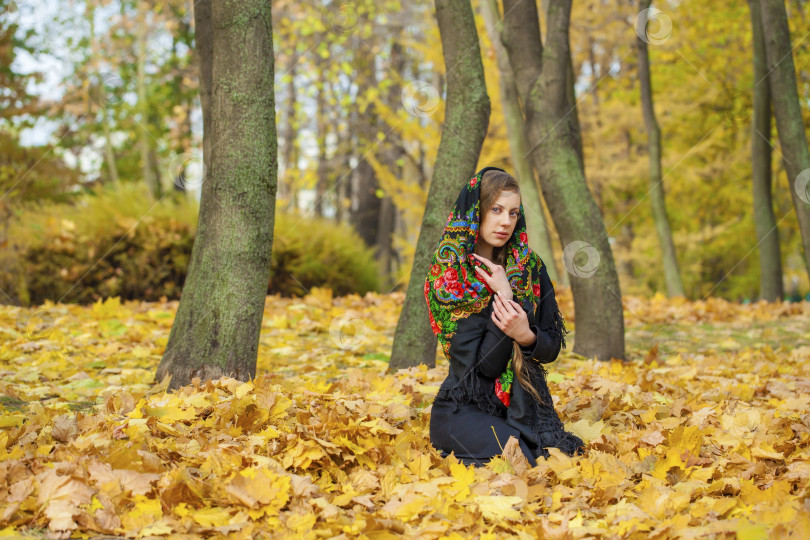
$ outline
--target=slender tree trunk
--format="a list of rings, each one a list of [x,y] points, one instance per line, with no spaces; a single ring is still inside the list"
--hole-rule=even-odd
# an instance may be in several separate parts
[[[316,117],[318,154],[317,177],[315,191],[314,212],[316,216],[323,217],[324,213],[324,197],[327,187],[327,176],[328,172],[327,161],[327,150],[326,145],[327,133],[329,126],[326,115],[326,100],[325,95],[326,91],[325,68],[325,62],[318,54],[316,62],[318,66],[316,106]]]
[[[685,296],[679,270],[679,267],[666,208],[666,199],[661,168],[661,133],[655,114],[653,102],[653,95],[647,41],[637,36],[636,41],[638,52],[640,92],[644,121],[648,136],[648,146],[650,165],[650,200],[657,234],[663,260],[664,274],[668,297]],[[638,11],[646,14],[652,0],[639,0]],[[646,29],[646,19],[642,27]]]
[[[386,193],[383,197],[379,223],[377,227],[377,260],[384,285],[384,290],[388,292],[394,285],[394,261],[398,258],[394,248],[394,236],[400,212],[389,192],[385,189]],[[405,152],[402,139],[396,131],[391,131],[384,142],[385,146],[380,159],[384,166],[398,178],[405,178],[404,171]],[[397,73],[404,73],[406,59],[399,41],[394,41],[391,45],[391,58],[390,65],[392,70]],[[388,87],[387,103],[398,103],[402,98],[402,88],[397,80]]]
[[[350,176],[351,164],[350,160],[351,154],[351,148],[350,146],[352,138],[351,133],[348,128],[345,132],[339,132],[337,148],[335,157],[339,160],[337,165],[339,173],[336,179],[337,186],[336,193],[336,210],[335,219],[336,223],[341,224],[347,223],[347,203],[349,199]]]
[[[150,191],[155,198],[160,197],[160,185],[157,176],[155,175],[150,153],[151,135],[148,130],[149,126],[149,105],[146,94],[146,76],[145,72],[146,54],[147,12],[145,6],[136,6],[139,11],[136,23],[136,48],[138,56],[136,67],[136,89],[140,122],[139,139],[139,146],[143,178]]]
[[[212,61],[211,126],[216,137],[212,144],[211,169],[203,185],[199,221],[186,281],[178,310],[156,378],[171,375],[170,388],[188,385],[196,376],[205,381],[227,375],[244,381],[255,376],[259,337],[270,271],[277,176],[277,152],[273,78],[274,72],[271,3],[261,0],[246,0],[236,3],[200,0],[195,4],[197,9],[210,2],[212,20],[217,22],[213,35],[213,57],[201,59],[203,66]]]
[[[377,248],[379,216],[381,208],[381,199],[376,196],[378,185],[375,172],[370,163],[361,156],[358,164],[353,172],[352,193],[351,222],[355,230],[369,248]],[[364,131],[363,144],[368,144],[370,133],[368,124],[364,124]]]
[[[762,27],[768,64],[768,76],[775,119],[783,157],[783,164],[787,173],[791,196],[797,216],[804,254],[805,269],[810,278],[810,156],[797,89],[797,84],[786,12],[783,0],[761,0]]]
[[[397,210],[391,197],[387,196],[381,200],[380,212],[378,216],[377,237],[376,241],[378,270],[384,290],[388,291],[394,284],[392,269],[393,255],[393,244],[392,246],[395,219]]]
[[[520,106],[518,94],[507,53],[500,39],[502,24],[497,0],[482,0],[481,10],[495,53],[499,74],[502,105],[512,160],[521,186],[522,200],[526,216],[528,234],[531,245],[547,263],[548,274],[554,282],[559,282],[559,275],[554,257],[550,234],[540,198],[541,192],[528,155],[528,146],[526,141],[524,117]]]
[[[114,150],[111,140],[111,134],[107,109],[108,105],[105,100],[99,98],[99,104],[102,115],[102,127],[104,135],[104,148],[105,160],[110,178],[111,182],[115,184],[119,184],[119,178]],[[89,36],[91,47],[91,56],[94,66],[98,54],[97,43],[95,32],[95,5],[92,1],[87,3],[87,17],[89,24]],[[99,80],[98,83],[102,85],[104,81]],[[103,89],[99,88],[100,96]]]
[[[453,0],[435,0],[436,11],[447,75],[447,94],[444,124],[424,214],[405,300],[395,334],[389,371],[416,365],[423,363],[431,367],[435,366],[437,339],[430,327],[427,305],[424,295],[424,285],[434,248],[443,231],[447,217],[464,182],[474,175],[489,122],[490,102],[486,89],[483,67],[473,13],[469,1]]]
[[[393,245],[393,237],[399,212],[388,190],[384,188],[385,194],[382,199],[379,217],[377,243],[379,272],[385,291],[396,285],[393,264],[396,256]],[[405,154],[401,139],[396,131],[391,131],[384,142],[385,146],[381,153],[381,163],[398,178],[403,178],[403,169],[400,163]],[[397,73],[404,73],[405,59],[400,42],[394,41],[391,46],[390,61],[391,69]],[[401,100],[402,89],[398,81],[394,81],[388,88],[387,103],[396,103]]]
[[[783,296],[782,269],[778,230],[773,209],[771,188],[772,178],[771,117],[771,105],[770,88],[767,79],[767,62],[762,28],[760,0],[748,0],[751,16],[752,28],[754,80],[758,82],[754,87],[751,142],[754,219],[759,249],[760,275],[760,297],[770,302],[781,300]]]
[[[293,180],[297,175],[297,162],[298,156],[296,134],[296,96],[297,57],[292,56],[292,65],[289,70],[290,79],[287,89],[287,101],[284,107],[286,111],[283,140],[284,167],[280,189],[282,196],[287,202],[287,211],[297,208],[297,196]]]
[[[573,75],[568,36],[571,0],[554,0],[549,2],[546,47],[541,42],[536,3],[519,0],[504,0],[504,28],[502,38],[507,50],[518,90],[522,98],[532,159],[540,177],[542,190],[563,245],[563,260],[570,277],[576,310],[575,353],[604,360],[625,358],[624,327],[620,286],[605,227],[599,210],[585,180],[581,143],[573,91]]]
[[[357,116],[357,131],[359,142],[358,164],[353,173],[352,192],[351,223],[356,231],[368,247],[375,249],[375,261],[379,255],[377,248],[379,217],[383,201],[377,195],[379,183],[372,165],[362,156],[375,145],[378,120],[370,105],[366,110]],[[376,74],[374,70],[374,60],[367,48],[357,43],[356,50],[358,95],[364,95],[372,88],[377,88]]]

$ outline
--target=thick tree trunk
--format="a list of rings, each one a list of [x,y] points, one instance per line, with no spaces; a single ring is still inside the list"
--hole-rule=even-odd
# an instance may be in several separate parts
[[[435,367],[437,339],[430,327],[428,311],[424,295],[424,284],[435,247],[444,229],[447,217],[464,183],[474,175],[489,122],[490,102],[486,89],[483,67],[473,13],[469,1],[453,0],[435,0],[436,11],[447,75],[447,92],[444,124],[424,214],[405,300],[396,329],[389,367],[389,371],[421,364]]]
[[[517,177],[520,181],[522,197],[526,218],[528,235],[531,247],[546,261],[549,277],[555,282],[559,281],[559,275],[554,257],[549,228],[544,214],[539,183],[536,178],[528,154],[528,146],[526,141],[524,117],[520,106],[518,94],[507,53],[500,39],[502,24],[497,0],[483,0],[480,5],[486,27],[490,34],[490,40],[494,49],[499,72],[501,99],[511,154]]]
[[[783,295],[782,271],[779,234],[773,209],[771,187],[772,173],[771,120],[771,104],[770,89],[767,79],[767,61],[762,30],[760,0],[748,0],[751,15],[752,29],[754,78],[757,83],[754,87],[751,142],[754,219],[759,249],[760,275],[760,298],[770,302],[781,300]]]
[[[260,329],[270,271],[277,175],[277,149],[275,125],[271,4],[260,0],[246,0],[236,3],[199,0],[195,6],[211,2],[211,17],[218,23],[213,33],[213,51],[211,115],[213,132],[217,138],[212,144],[211,168],[203,186],[199,222],[186,282],[164,356],[157,370],[157,380],[171,374],[171,389],[186,385],[195,377],[206,380],[228,375],[244,381],[255,376]]]
[[[621,294],[613,256],[599,209],[586,183],[573,89],[573,78],[568,35],[571,0],[549,1],[546,48],[542,46],[536,3],[519,0],[504,0],[504,27],[502,39],[506,47],[518,89],[524,105],[531,156],[540,177],[542,190],[563,245],[563,258],[570,277],[576,310],[575,353],[604,360],[625,358],[624,329]]]
[[[787,173],[791,196],[797,216],[803,246],[805,267],[810,278],[810,156],[797,89],[797,84],[786,12],[783,0],[761,0],[762,27],[768,64],[768,76],[775,119],[783,157],[783,164]]]
[[[661,134],[654,110],[652,85],[650,71],[647,41],[637,36],[636,42],[638,51],[640,93],[645,126],[648,134],[648,146],[650,165],[650,189],[649,193],[653,216],[663,261],[665,282],[668,297],[685,296],[668,216],[666,209],[666,200],[661,167]],[[647,13],[652,0],[640,0],[638,6],[639,13]],[[646,30],[647,20],[640,22]]]

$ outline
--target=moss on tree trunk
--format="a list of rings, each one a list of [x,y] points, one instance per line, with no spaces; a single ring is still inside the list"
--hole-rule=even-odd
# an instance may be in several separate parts
[[[204,128],[211,155],[204,160],[210,164],[203,184],[198,228],[185,285],[165,353],[157,371],[157,380],[171,374],[171,389],[187,384],[195,377],[205,380],[225,375],[244,380],[255,377],[259,336],[270,271],[277,175],[277,146],[275,125],[271,4],[260,0],[233,2],[200,0],[196,7],[204,3],[214,22],[212,29],[212,58],[206,58],[202,44],[201,72],[206,73],[206,62],[211,62],[210,121]]]

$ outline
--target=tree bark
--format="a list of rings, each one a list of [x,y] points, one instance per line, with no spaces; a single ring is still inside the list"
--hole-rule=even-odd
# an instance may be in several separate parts
[[[157,379],[171,375],[170,389],[186,385],[196,377],[205,380],[226,376],[247,380],[255,376],[260,329],[270,271],[277,175],[277,147],[275,125],[271,4],[261,0],[245,0],[235,3],[200,0],[195,6],[211,2],[211,19],[218,22],[213,32],[212,100],[211,123],[216,140],[212,141],[211,169],[203,185],[199,222],[186,281],[166,350],[157,371]]]
[[[754,87],[751,141],[753,203],[755,227],[759,249],[760,275],[760,298],[772,302],[782,300],[783,292],[781,256],[779,241],[779,234],[773,209],[771,187],[772,173],[771,120],[771,102],[770,89],[767,79],[767,61],[762,26],[760,0],[748,0],[751,15],[753,52],[754,80],[758,82]]]
[[[446,69],[447,91],[444,125],[436,159],[406,295],[395,334],[389,367],[389,371],[421,364],[435,367],[437,339],[430,327],[428,310],[424,295],[424,284],[435,247],[444,229],[447,217],[464,183],[474,175],[489,122],[490,102],[486,89],[483,67],[473,13],[469,1],[453,0],[435,0],[436,12]]]
[[[775,119],[783,157],[783,164],[787,173],[791,196],[797,216],[804,254],[805,269],[810,278],[810,183],[810,156],[797,89],[797,84],[786,12],[783,0],[761,0],[762,27],[768,64],[768,77]]]
[[[661,133],[655,114],[653,102],[653,95],[647,41],[637,36],[636,43],[638,51],[640,95],[645,126],[648,134],[648,146],[650,165],[650,201],[663,261],[665,282],[668,297],[685,296],[668,216],[666,208],[666,199],[661,168]],[[652,0],[639,0],[638,12],[646,14]],[[641,21],[642,25],[646,30],[647,20]]]
[[[559,275],[554,257],[550,233],[541,201],[541,192],[528,155],[528,145],[526,141],[524,118],[521,109],[519,99],[507,53],[500,39],[502,24],[497,0],[482,0],[481,10],[495,53],[499,73],[501,100],[512,159],[521,187],[522,199],[526,217],[528,236],[533,247],[547,264],[548,274],[552,281],[559,282]]]
[[[531,157],[540,177],[542,190],[564,248],[563,257],[570,279],[576,310],[575,353],[604,360],[625,358],[623,316],[620,286],[605,227],[598,207],[586,183],[573,87],[573,75],[568,33],[572,0],[554,0],[549,2],[547,27],[550,31],[544,48],[541,40],[536,3],[519,0],[504,0],[504,26],[502,38],[507,50],[519,93],[523,102]],[[582,260],[580,253],[587,254],[587,260]]]

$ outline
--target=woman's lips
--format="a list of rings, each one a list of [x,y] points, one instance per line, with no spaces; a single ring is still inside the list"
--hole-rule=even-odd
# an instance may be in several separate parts
[[[509,234],[507,233],[496,233],[496,237],[497,236],[500,238],[508,238]]]

